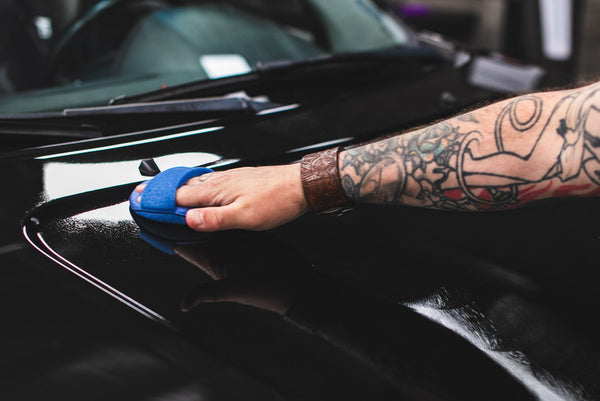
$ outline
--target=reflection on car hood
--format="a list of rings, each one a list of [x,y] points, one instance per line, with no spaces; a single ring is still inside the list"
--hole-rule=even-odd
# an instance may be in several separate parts
[[[194,123],[31,149],[0,157],[9,196],[2,198],[3,244],[14,245],[3,256],[3,274],[17,278],[6,303],[15,317],[8,343],[22,345],[7,353],[21,383],[39,379],[56,400],[68,390],[80,396],[92,382],[105,397],[113,389],[127,388],[138,399],[143,388],[153,394],[173,394],[173,388],[212,400],[248,398],[263,399],[474,399],[598,399],[596,300],[597,205],[595,200],[563,200],[530,208],[489,214],[460,214],[417,209],[362,205],[340,217],[309,215],[267,233],[231,232],[216,234],[202,242],[166,244],[176,255],[168,254],[145,240],[128,212],[127,198],[136,183],[144,180],[137,169],[140,159],[154,158],[162,170],[174,163],[209,166],[218,170],[242,166],[295,162],[308,152],[337,144],[351,144],[451,111],[440,106],[441,93],[452,92],[458,100],[473,101],[479,94],[462,84],[460,71],[451,70],[412,80],[388,81],[363,88],[359,96],[333,96],[322,102],[306,102],[268,114]],[[28,368],[48,356],[44,371],[57,369],[54,375],[31,379]],[[179,304],[190,297],[201,303],[190,312],[182,313]],[[43,347],[50,321],[59,327],[47,348]],[[31,343],[31,356],[23,363],[21,351]],[[45,335],[25,337],[18,327],[29,327],[28,333]],[[140,384],[134,377],[141,374],[151,383]],[[21,387],[10,387],[15,394],[26,393]]]

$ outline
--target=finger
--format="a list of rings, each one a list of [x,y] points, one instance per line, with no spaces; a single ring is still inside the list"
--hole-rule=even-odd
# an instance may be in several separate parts
[[[176,190],[176,203],[181,206],[186,207],[195,207],[212,205],[214,201],[214,196],[208,185],[185,185]]]
[[[237,281],[224,279],[226,280],[211,281],[197,286],[187,291],[180,303],[180,308],[184,313],[202,303],[225,302],[241,302],[245,295],[246,291],[243,284]]]
[[[146,185],[146,183],[141,183],[136,186],[135,191],[139,192],[141,193],[144,189]]]
[[[240,220],[240,214],[238,209],[234,204],[218,207],[210,207],[191,209],[186,213],[186,222],[189,227],[195,230],[205,232],[211,232],[239,228],[250,228],[239,224]]]
[[[211,173],[206,173],[199,176],[193,177],[187,181],[185,185],[197,185],[197,184],[205,182],[212,178],[215,174],[215,172],[209,172]]]

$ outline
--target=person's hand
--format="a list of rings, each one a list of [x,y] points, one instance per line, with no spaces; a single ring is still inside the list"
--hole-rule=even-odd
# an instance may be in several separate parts
[[[291,221],[303,214],[307,209],[300,177],[300,164],[233,169],[226,171],[209,173],[191,179],[176,191],[176,201],[179,206],[191,208],[186,215],[186,221],[189,227],[199,231],[210,232],[230,229],[267,230]],[[143,192],[144,185],[139,185],[138,191]]]

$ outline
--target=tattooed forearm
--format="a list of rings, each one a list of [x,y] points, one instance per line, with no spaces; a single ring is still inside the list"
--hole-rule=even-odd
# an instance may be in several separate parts
[[[600,173],[600,83],[579,89],[524,96],[492,105],[411,133],[400,135],[342,152],[339,160],[342,183],[348,197],[357,202],[392,203],[452,210],[485,210],[512,207],[537,199],[554,196],[599,195]]]

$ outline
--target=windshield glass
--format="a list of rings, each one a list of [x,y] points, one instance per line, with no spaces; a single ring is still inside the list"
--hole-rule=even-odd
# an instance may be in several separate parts
[[[189,82],[215,79],[250,73],[261,63],[284,60],[297,61],[324,56],[386,49],[405,45],[408,40],[407,32],[396,18],[377,0],[223,0],[219,1],[145,0],[2,0],[0,7],[0,114],[64,110],[68,108],[105,105],[112,99],[122,96],[129,96]]]

